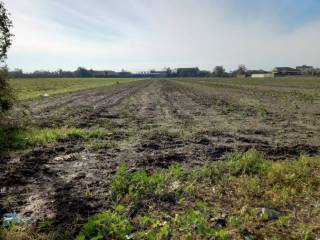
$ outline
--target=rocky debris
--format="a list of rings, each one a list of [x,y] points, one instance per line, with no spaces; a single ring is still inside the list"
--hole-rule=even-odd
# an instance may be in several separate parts
[[[283,215],[281,212],[272,209],[266,208],[251,208],[247,206],[245,206],[240,210],[241,215],[245,215],[247,214],[251,215],[255,215],[256,218],[259,219],[267,221],[270,220],[276,220]]]
[[[257,218],[264,220],[275,220],[279,218],[282,214],[279,212],[275,210],[266,208],[261,208],[257,209]]]
[[[77,160],[76,156],[73,154],[67,154],[69,155],[59,156],[54,158],[54,161],[73,161]]]
[[[210,219],[210,222],[212,222],[214,226],[214,227],[219,228],[223,228],[227,226],[227,214],[223,213],[220,216]]]

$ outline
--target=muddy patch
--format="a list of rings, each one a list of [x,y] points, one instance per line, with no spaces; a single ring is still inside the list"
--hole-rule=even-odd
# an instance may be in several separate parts
[[[157,132],[155,133],[150,134],[152,135],[143,136],[143,140],[142,143],[137,146],[137,150],[141,152],[144,151],[164,150],[169,149],[179,148],[185,145],[186,144],[182,139],[178,139],[180,138],[172,134],[161,132]]]

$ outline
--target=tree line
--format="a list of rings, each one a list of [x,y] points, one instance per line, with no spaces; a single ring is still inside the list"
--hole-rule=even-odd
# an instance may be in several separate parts
[[[99,71],[82,67],[77,68],[75,71],[65,71],[61,69],[54,71],[48,71],[38,70],[30,73],[26,73],[21,69],[17,69],[9,72],[11,78],[57,78],[62,77],[66,78],[79,77],[79,78],[84,77],[95,77],[93,78],[101,77],[106,78],[108,77],[113,78],[120,77],[118,78],[131,77],[231,77],[235,76],[240,73],[245,74],[247,71],[245,65],[240,65],[238,69],[231,72],[227,72],[223,66],[217,66],[211,71],[201,70],[198,68],[180,68],[176,69],[166,68],[160,71],[152,70],[143,72],[133,73],[129,71],[123,70],[118,72],[109,70]]]
[[[65,71],[61,69],[54,71],[36,71],[29,73],[24,73],[22,69],[18,69],[9,72],[11,78],[57,78],[61,77],[66,78],[71,78],[75,77],[82,78],[86,77],[99,78],[99,77],[104,78],[118,78],[126,78],[135,77],[139,78],[144,77],[158,77],[202,77],[235,77],[241,75],[246,76],[250,76],[253,74],[263,74],[268,73],[268,71],[262,70],[248,70],[245,65],[239,65],[239,67],[235,70],[228,72],[226,70],[223,66],[217,66],[211,71],[201,70],[197,67],[193,68],[180,68],[176,69],[166,68],[160,71],[152,70],[144,72],[133,73],[129,71],[123,70],[118,72],[109,70],[99,71],[91,69],[87,69],[83,67],[80,67],[74,71]],[[320,69],[305,66],[307,67],[300,69],[300,75],[311,76],[320,76]]]

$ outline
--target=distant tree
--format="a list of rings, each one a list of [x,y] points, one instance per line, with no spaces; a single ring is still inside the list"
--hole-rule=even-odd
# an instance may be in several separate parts
[[[165,73],[166,71],[167,77],[170,77],[172,73],[172,71],[170,67],[166,68],[164,68]]]
[[[58,69],[57,71],[57,75],[60,77],[63,76],[63,70],[62,69]]]
[[[172,71],[170,67],[166,67],[168,68],[164,68],[164,72],[165,71],[168,73],[172,73]]]
[[[91,76],[90,71],[89,72],[86,68],[80,67],[75,71],[75,75],[78,77],[89,77]]]
[[[237,72],[237,73],[242,75],[246,74],[247,70],[246,66],[244,65],[239,65]]]
[[[315,76],[320,76],[320,68],[316,68],[318,69],[314,69],[312,75]]]
[[[13,71],[9,72],[10,77],[17,78],[22,78],[24,75],[23,70],[18,68],[14,69]]]
[[[11,29],[13,25],[11,20],[9,17],[10,15],[4,6],[3,2],[0,1],[0,61],[3,62],[4,62],[7,57],[7,52],[12,43],[12,36]]]
[[[195,68],[178,68],[177,71],[177,76],[180,77],[195,77],[199,76],[200,72],[199,68],[197,67]]]
[[[13,35],[11,34],[12,22],[10,18],[9,17],[10,15],[4,5],[0,0],[0,65],[1,63],[0,70],[0,112],[6,111],[10,109],[12,105],[12,103],[14,99],[13,94],[8,82],[8,71],[6,66],[5,61],[7,57],[7,52],[12,42],[12,37]]]
[[[246,66],[242,64],[240,65],[239,66],[237,71],[238,73],[239,74],[243,75],[246,74],[247,70]]]
[[[213,75],[216,77],[224,77],[226,73],[225,68],[222,66],[216,66],[213,71]]]
[[[131,72],[128,71],[124,69],[122,69],[118,76],[121,77],[132,77],[132,76]]]

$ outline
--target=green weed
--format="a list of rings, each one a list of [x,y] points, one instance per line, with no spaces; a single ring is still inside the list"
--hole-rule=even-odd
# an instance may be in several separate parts
[[[117,78],[46,78],[40,79],[14,79],[10,80],[10,84],[16,94],[19,100],[28,99],[32,98],[39,97],[45,94],[49,94],[49,95],[61,93],[72,92],[81,90],[90,89],[106,86],[109,86],[118,82],[122,83],[127,82],[139,80],[140,79],[121,78],[123,79]]]
[[[63,139],[70,138],[84,139],[97,138],[104,136],[107,132],[103,129],[89,129],[67,128],[53,128],[55,129],[47,128],[40,129],[36,128],[4,129],[0,128],[0,151],[11,150],[18,150],[36,147],[42,145],[51,144]]]
[[[267,169],[269,165],[267,161],[264,160],[264,158],[263,154],[254,149],[252,149],[243,154],[238,152],[237,152],[230,154],[228,159],[229,161],[229,165],[228,167],[232,175],[247,174],[249,175],[261,173]]]
[[[129,239],[129,235],[131,234],[133,227],[129,221],[126,213],[124,207],[120,206],[116,206],[115,211],[108,211],[97,214],[89,219],[89,220],[83,227],[80,234],[77,236],[76,240],[88,240],[95,239],[93,240],[106,239],[118,239],[120,240],[125,239]]]
[[[243,153],[235,153],[230,155],[228,161],[220,161],[192,168],[183,168],[178,165],[174,165],[167,169],[156,171],[149,175],[146,171],[129,171],[125,165],[120,166],[112,182],[112,192],[110,199],[114,207],[110,210],[95,215],[88,220],[77,237],[77,240],[98,239],[194,239],[313,239],[320,233],[316,227],[319,216],[318,205],[320,182],[320,157],[303,157],[296,160],[273,162],[265,160],[262,154],[253,149]],[[268,208],[280,212],[279,217],[270,217],[268,212],[261,212],[261,208]],[[222,226],[216,223],[217,219],[221,222]]]

